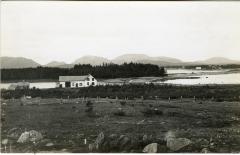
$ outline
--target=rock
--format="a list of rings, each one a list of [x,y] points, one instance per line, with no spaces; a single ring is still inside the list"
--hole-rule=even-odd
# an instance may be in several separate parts
[[[90,152],[97,151],[99,151],[103,149],[103,145],[105,140],[105,137],[103,132],[101,132],[96,139],[94,143],[88,145],[88,148]]]
[[[203,148],[201,151],[201,153],[211,153],[207,148]]]
[[[172,131],[168,131],[165,135],[165,136],[164,140],[167,141],[168,139],[172,139],[176,138],[175,133]]]
[[[43,139],[43,137],[41,133],[34,130],[30,130],[32,131],[29,131],[30,137],[30,141],[34,142],[41,141],[39,140]]]
[[[88,147],[89,151],[92,152],[96,149],[96,145],[93,143],[91,144],[89,144]]]
[[[128,150],[131,146],[130,147],[131,143],[131,139],[128,137],[124,135],[121,135],[118,140],[118,145],[120,150]]]
[[[146,135],[145,134],[142,138],[142,139],[145,144],[148,140],[148,136]]]
[[[30,139],[29,141],[30,137],[29,132],[26,132],[22,133],[17,142],[20,143],[24,143],[30,141]]]
[[[172,151],[177,151],[187,146],[192,143],[191,140],[190,140],[186,138],[168,138],[167,141],[167,147]]]
[[[157,153],[158,149],[158,144],[156,143],[152,143],[144,147],[143,152],[146,153]]]
[[[17,128],[13,128],[9,130],[8,133],[8,137],[16,139],[15,138],[17,139],[19,136],[18,129]]]
[[[113,140],[117,138],[119,136],[116,134],[111,134],[110,136],[109,134],[109,139]]]
[[[50,142],[45,145],[45,146],[49,147],[54,146],[54,144]]]
[[[17,142],[19,143],[34,142],[40,141],[43,137],[42,134],[34,130],[30,130],[32,131],[22,133]]]
[[[7,145],[8,143],[8,139],[3,139],[2,142],[3,145]]]
[[[94,143],[95,143],[96,148],[97,150],[100,149],[100,148],[104,141],[105,137],[103,132],[101,132],[98,136]]]

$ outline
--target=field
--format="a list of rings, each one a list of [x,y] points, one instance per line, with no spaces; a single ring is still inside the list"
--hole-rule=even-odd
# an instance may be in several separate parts
[[[204,148],[211,152],[216,152],[220,153],[229,152],[240,152],[240,101],[226,101],[218,102],[210,99],[202,100],[190,98],[174,99],[169,100],[167,99],[135,99],[131,100],[102,98],[72,98],[68,99],[50,98],[33,98],[31,99],[13,99],[1,100],[2,115],[1,138],[10,140],[7,145],[1,147],[1,152],[91,152],[89,149],[89,144],[95,141],[99,133],[103,132],[105,136],[119,136],[123,135],[128,137],[131,141],[126,148],[119,145],[95,152],[141,152],[146,145],[154,142],[159,144],[161,149],[157,152],[174,152],[167,148],[164,139],[166,132],[171,131],[178,137],[187,138],[193,142],[190,145],[176,152],[201,152]],[[30,130],[35,130],[39,132],[43,135],[43,140],[36,144],[30,143],[19,144],[17,141],[22,132]],[[87,110],[90,106],[86,106],[87,100],[92,103],[93,110]],[[52,145],[45,145],[50,142]]]

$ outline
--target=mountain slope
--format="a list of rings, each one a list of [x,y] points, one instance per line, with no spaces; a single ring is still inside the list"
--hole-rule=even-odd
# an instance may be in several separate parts
[[[43,66],[48,67],[55,67],[67,65],[66,64],[65,62],[55,61],[51,61],[53,62],[49,62],[49,63]]]
[[[25,58],[21,57],[1,57],[1,68],[34,68],[38,66],[40,66],[40,64],[30,59]]]
[[[74,61],[72,64],[85,64],[98,65],[102,65],[104,63],[110,63],[110,60],[107,59],[102,57],[94,56],[84,56]]]
[[[203,61],[199,61],[206,64],[240,64],[240,61],[233,60],[222,57],[214,57],[207,59]]]
[[[142,54],[127,54],[119,56],[112,60],[113,63],[120,64],[125,63],[136,62],[142,60],[149,60],[150,58],[149,56]]]
[[[112,62],[117,64],[121,64],[125,62],[128,63],[132,62],[143,63],[147,63],[159,65],[175,65],[177,63],[182,63],[182,61],[178,59],[167,57],[152,57],[142,54],[126,54],[115,58],[115,59],[112,60]]]

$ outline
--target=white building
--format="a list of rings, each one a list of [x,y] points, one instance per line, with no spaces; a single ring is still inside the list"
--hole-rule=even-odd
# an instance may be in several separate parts
[[[201,70],[203,68],[199,67],[194,68],[197,70]]]
[[[84,87],[95,86],[97,85],[97,81],[93,76],[89,74],[90,75],[78,76],[59,76],[59,87],[64,88],[73,88]]]

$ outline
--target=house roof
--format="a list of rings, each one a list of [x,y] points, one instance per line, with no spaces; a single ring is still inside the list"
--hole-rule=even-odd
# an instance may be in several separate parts
[[[90,75],[86,75],[82,76],[59,76],[59,81],[65,82],[66,81],[83,81],[87,79]]]

